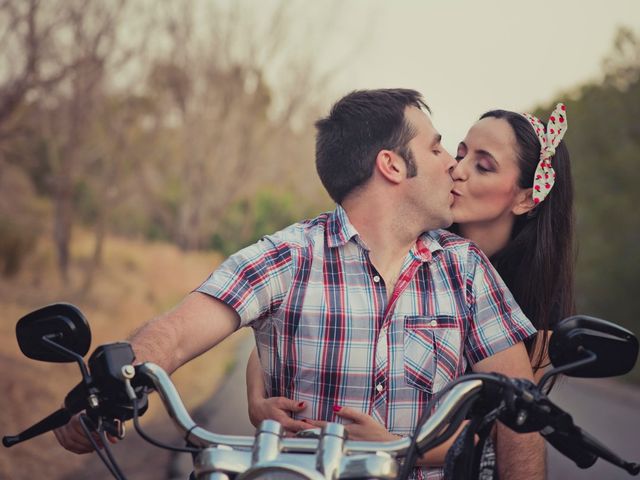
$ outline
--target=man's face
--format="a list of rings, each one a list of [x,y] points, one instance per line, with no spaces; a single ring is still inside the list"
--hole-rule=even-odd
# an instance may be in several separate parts
[[[454,159],[441,145],[441,137],[426,114],[416,107],[408,107],[405,112],[405,117],[415,129],[417,133],[409,143],[409,147],[413,154],[417,171],[416,176],[407,179],[407,199],[419,217],[424,218],[423,228],[427,230],[449,226],[453,220],[451,208],[454,198],[452,193],[453,183],[450,172],[456,163]]]

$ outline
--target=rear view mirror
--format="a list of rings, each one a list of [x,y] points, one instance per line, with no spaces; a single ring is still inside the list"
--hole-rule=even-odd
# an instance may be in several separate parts
[[[62,363],[77,361],[73,356],[52,348],[42,338],[46,338],[82,357],[88,352],[91,342],[91,332],[87,321],[78,308],[73,305],[65,303],[59,303],[47,306],[30,313],[19,320],[16,326],[16,335],[19,346],[23,354],[28,357],[37,360]]]
[[[554,367],[560,367],[589,358],[590,352],[597,357],[591,362],[563,371],[567,376],[599,378],[621,375],[630,371],[635,365],[638,354],[638,341],[632,332],[613,323],[593,317],[583,316],[574,316],[561,321],[555,328],[549,343],[549,357]]]

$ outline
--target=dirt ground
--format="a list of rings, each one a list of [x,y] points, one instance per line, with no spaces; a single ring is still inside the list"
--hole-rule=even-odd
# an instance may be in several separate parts
[[[58,301],[65,301],[76,304],[89,320],[93,335],[92,350],[101,343],[122,340],[138,325],[176,304],[181,298],[203,281],[220,260],[216,254],[182,253],[171,245],[146,243],[120,239],[109,239],[105,253],[103,266],[89,295],[79,298],[73,286],[81,283],[84,259],[89,257],[91,250],[91,235],[80,231],[74,244],[74,260],[70,283],[63,285],[57,275],[50,245],[41,244],[19,276],[10,279],[0,278],[0,405],[0,435],[14,435],[60,407],[65,395],[81,378],[76,364],[49,364],[28,359],[22,355],[16,343],[14,331],[16,321],[25,314],[41,306]],[[111,478],[95,454],[78,456],[60,448],[51,432],[8,449],[0,447],[0,479],[18,480],[39,478],[60,479],[103,479]],[[249,332],[240,332],[219,346],[180,369],[172,378],[188,408],[193,409],[210,396],[234,360],[234,350],[239,337]],[[113,449],[125,474],[132,480],[169,478],[168,465],[170,454],[146,443],[138,437],[130,424],[126,439]],[[169,421],[157,398],[154,394],[142,423],[145,430],[167,443],[180,444]]]

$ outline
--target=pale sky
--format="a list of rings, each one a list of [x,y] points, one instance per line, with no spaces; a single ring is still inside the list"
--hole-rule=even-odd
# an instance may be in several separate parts
[[[472,123],[485,111],[496,108],[525,111],[539,103],[548,102],[558,93],[570,90],[582,82],[600,77],[603,58],[611,49],[618,26],[630,26],[640,37],[640,0],[542,0],[538,1],[502,0],[345,0],[338,2],[339,18],[325,35],[329,48],[320,53],[330,62],[364,38],[361,47],[342,69],[342,74],[335,78],[332,93],[335,99],[354,88],[407,87],[422,91],[434,113],[433,122],[443,135],[445,147],[454,149]]]

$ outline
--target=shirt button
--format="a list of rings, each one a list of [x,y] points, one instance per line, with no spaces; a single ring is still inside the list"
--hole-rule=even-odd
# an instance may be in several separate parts
[[[380,281],[380,276],[376,275],[373,277],[373,281],[376,283],[379,283]]]
[[[429,325],[432,327],[436,327],[437,326],[437,322],[436,320],[432,320]]]
[[[376,387],[375,387],[378,392],[382,392],[384,389],[383,385],[381,384],[377,384]]]

